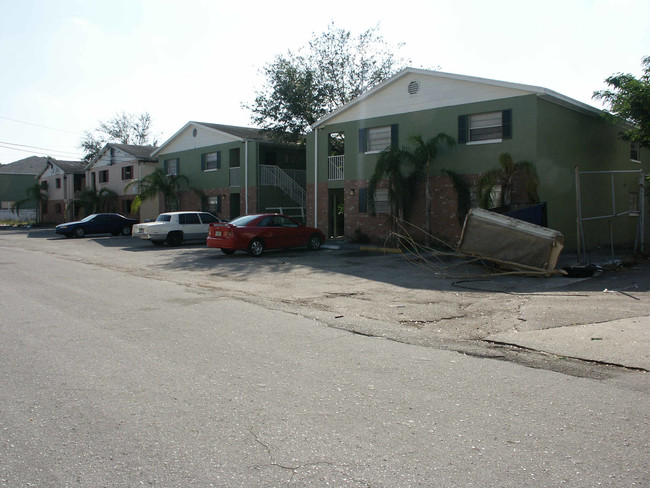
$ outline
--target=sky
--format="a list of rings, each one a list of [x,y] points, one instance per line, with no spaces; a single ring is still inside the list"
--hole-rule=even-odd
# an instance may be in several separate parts
[[[561,0],[533,1],[426,0],[322,1],[113,0],[0,0],[0,163],[5,164],[34,155],[47,155],[64,160],[80,159],[84,154],[78,147],[84,131],[90,131],[119,113],[135,114],[150,113],[153,133],[161,145],[190,120],[252,127],[250,112],[241,105],[250,104],[265,82],[260,71],[279,54],[297,50],[332,24],[357,34],[374,27],[410,66],[544,87],[601,109],[592,92],[606,88],[604,80],[618,71],[641,76],[641,59],[650,54],[650,0]]]

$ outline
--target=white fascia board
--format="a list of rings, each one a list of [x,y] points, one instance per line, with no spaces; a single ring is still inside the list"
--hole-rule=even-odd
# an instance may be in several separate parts
[[[102,148],[96,156],[88,163],[84,169],[87,170],[94,166],[97,161],[106,153],[108,147],[108,143],[102,147]]]
[[[161,150],[167,146],[178,136],[188,127],[194,123],[191,121],[189,122],[188,122],[180,129],[167,140],[158,148],[154,151],[152,152],[151,156],[152,158],[157,156],[157,155]]]
[[[213,133],[231,141],[231,142],[244,141],[244,139],[233,135],[210,127],[194,121],[189,121],[177,132],[151,154],[152,158],[156,157],[163,152],[163,149],[168,146],[177,139],[191,127],[198,128]]]
[[[551,90],[542,87],[464,75],[443,72],[412,68],[405,68],[397,74],[372,88],[346,104],[321,118],[310,127],[314,130],[324,125],[330,120],[345,111],[346,111],[382,90],[388,85],[396,82],[407,75],[423,76],[455,80],[472,83],[492,86],[536,94],[542,98],[555,102],[572,109],[595,114],[602,113],[599,109],[573,99]]]

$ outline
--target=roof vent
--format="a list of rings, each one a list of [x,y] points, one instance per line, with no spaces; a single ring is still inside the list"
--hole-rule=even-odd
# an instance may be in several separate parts
[[[192,136],[195,137],[196,137],[198,132],[196,128],[194,128],[192,132]]]
[[[408,92],[410,95],[414,95],[418,93],[420,89],[420,85],[418,81],[411,81],[408,86]]]

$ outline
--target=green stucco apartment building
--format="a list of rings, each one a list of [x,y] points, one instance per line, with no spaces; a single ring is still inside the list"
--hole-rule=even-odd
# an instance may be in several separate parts
[[[576,171],[625,171],[614,176],[604,173],[580,175],[583,217],[621,213],[620,217],[583,222],[587,246],[605,246],[610,244],[610,225],[615,243],[622,246],[634,244],[639,222],[639,186],[641,171],[649,169],[638,150],[617,138],[621,129],[606,122],[598,109],[544,88],[433,71],[408,68],[316,122],[307,138],[307,223],[321,228],[328,236],[342,235],[350,239],[360,232],[380,243],[389,234],[387,192],[381,189],[376,192],[376,216],[368,211],[366,189],[380,152],[389,145],[410,146],[410,136],[421,135],[426,141],[442,132],[454,137],[458,144],[450,150],[442,146],[431,170],[432,216],[431,233],[454,245],[461,232],[456,194],[450,178],[441,172],[446,169],[460,175],[471,185],[481,173],[498,166],[499,154],[510,153],[515,161],[528,161],[535,165],[540,181],[538,191],[541,201],[547,204],[547,226],[563,232],[567,249],[576,248]],[[425,222],[424,189],[421,185],[412,221],[420,227]],[[526,194],[520,181],[513,194],[513,203],[525,203]]]
[[[220,217],[230,219],[243,214],[271,211],[281,211],[290,215],[305,216],[305,152],[304,147],[276,142],[260,129],[190,121],[151,155],[158,159],[158,165],[168,175],[175,174],[187,176],[190,186],[204,194],[203,202],[194,191],[183,191],[179,210],[207,210]]]
[[[37,215],[36,208],[36,201],[27,201],[22,204],[18,215],[12,209],[16,202],[21,202],[27,198],[27,189],[37,183],[38,175],[42,173],[46,166],[48,158],[35,156],[32,156],[27,158],[4,165],[0,165],[0,220],[35,220]]]

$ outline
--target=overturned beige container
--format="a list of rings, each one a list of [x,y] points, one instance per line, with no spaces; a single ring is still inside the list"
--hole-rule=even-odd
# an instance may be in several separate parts
[[[458,251],[469,255],[495,260],[515,269],[526,269],[530,268],[552,272],[556,268],[558,259],[562,249],[564,237],[560,232],[517,219],[481,209],[471,209],[465,220],[461,237],[458,247]]]

